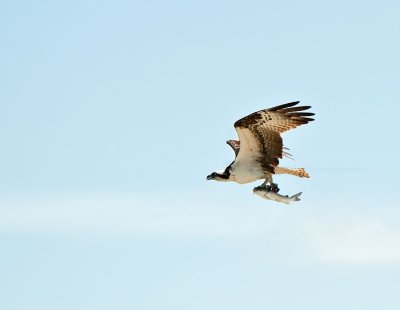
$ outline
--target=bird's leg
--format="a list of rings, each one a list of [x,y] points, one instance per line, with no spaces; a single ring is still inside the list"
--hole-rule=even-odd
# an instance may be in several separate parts
[[[268,182],[270,185],[270,190],[277,193],[280,190],[277,184],[275,183],[273,183],[272,175],[269,175],[265,180],[261,186],[262,187],[267,187]]]
[[[279,188],[277,183],[273,183],[272,175],[270,175],[270,179],[271,191],[276,192],[274,193],[278,193],[280,189]]]
[[[272,184],[272,176],[270,175],[268,175],[262,185],[259,186],[263,187],[267,187],[265,186],[269,183]]]

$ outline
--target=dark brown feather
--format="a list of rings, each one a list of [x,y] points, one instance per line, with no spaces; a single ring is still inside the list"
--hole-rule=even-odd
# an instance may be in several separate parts
[[[296,106],[300,101],[295,101],[255,112],[236,121],[234,125],[237,130],[248,129],[256,139],[260,152],[261,156],[258,160],[263,169],[274,174],[274,167],[278,166],[280,160],[284,155],[282,138],[280,134],[286,131],[315,120],[307,116],[314,116],[314,113],[308,112],[300,112],[310,109],[310,106]]]
[[[307,110],[311,108],[311,106],[296,106],[298,107],[285,108],[287,109],[279,110],[286,113],[292,112],[301,111]]]
[[[289,108],[298,104],[301,101],[294,101],[296,102],[292,102],[288,103],[273,107],[268,109],[270,111],[277,111],[283,109]]]
[[[297,113],[292,113],[289,115],[294,116],[312,116],[316,114],[309,112],[299,112]]]

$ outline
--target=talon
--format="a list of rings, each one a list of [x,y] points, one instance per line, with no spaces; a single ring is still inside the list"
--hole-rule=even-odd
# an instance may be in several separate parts
[[[276,183],[272,183],[271,186],[271,190],[277,193],[278,193],[280,189],[279,188],[277,184]]]

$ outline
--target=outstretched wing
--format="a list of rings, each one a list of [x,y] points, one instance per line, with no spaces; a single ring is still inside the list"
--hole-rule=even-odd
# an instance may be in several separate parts
[[[240,148],[240,141],[234,140],[229,140],[225,142],[234,150],[235,154],[235,156],[237,156],[239,152]]]
[[[310,106],[295,106],[300,102],[297,101],[262,110],[251,114],[237,121],[234,125],[240,140],[240,149],[235,160],[252,161],[256,161],[267,171],[274,173],[274,166],[278,166],[280,158],[284,155],[282,139],[280,134],[284,132],[314,120],[309,117],[315,114],[301,111],[309,110]]]

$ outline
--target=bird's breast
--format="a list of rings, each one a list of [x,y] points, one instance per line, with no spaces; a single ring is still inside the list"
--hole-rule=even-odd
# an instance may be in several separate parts
[[[257,180],[265,178],[265,173],[261,168],[261,167],[253,162],[240,161],[234,163],[231,168],[231,173],[233,181],[242,184],[253,182]]]

